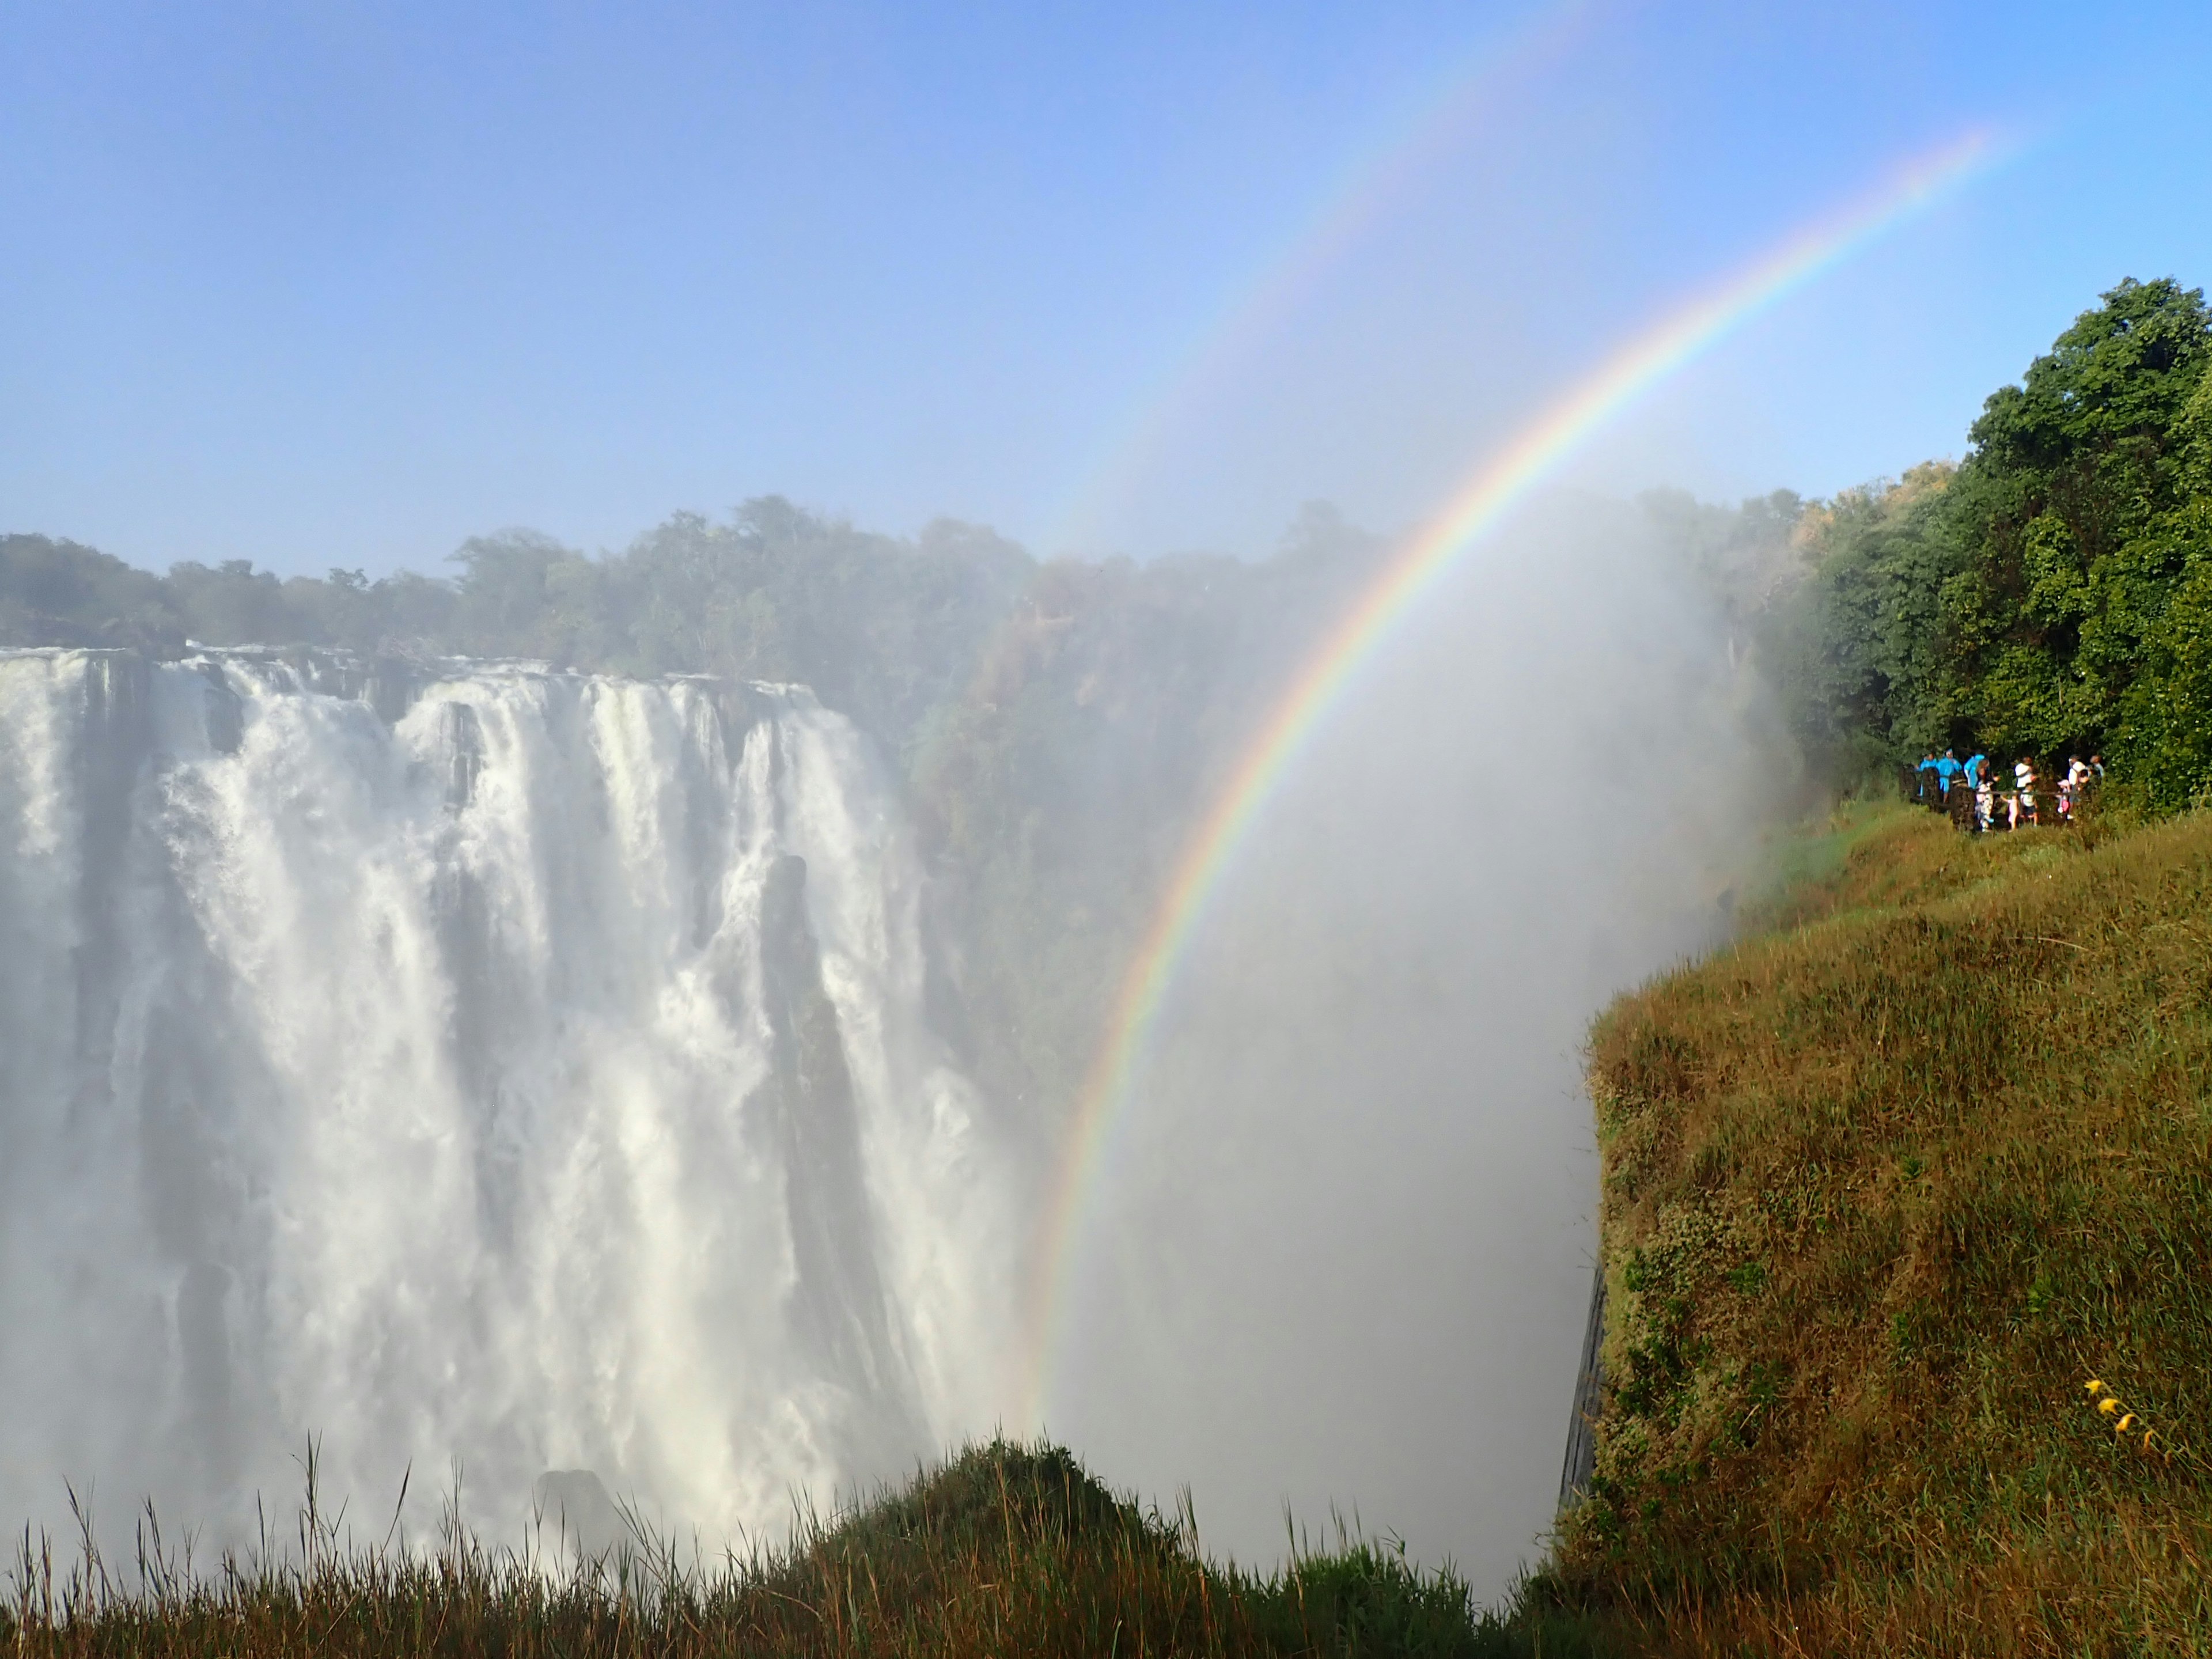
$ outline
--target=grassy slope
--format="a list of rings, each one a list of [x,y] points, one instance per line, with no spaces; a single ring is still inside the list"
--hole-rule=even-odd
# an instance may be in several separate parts
[[[212,1581],[135,1563],[117,1583],[97,1564],[18,1565],[11,1607],[0,1605],[0,1650],[23,1656],[122,1655],[238,1659],[280,1655],[747,1656],[1492,1655],[1524,1651],[1524,1638],[1476,1611],[1455,1577],[1413,1571],[1395,1553],[1360,1544],[1298,1561],[1281,1575],[1257,1575],[1206,1561],[1186,1522],[1163,1519],[1106,1492],[1062,1449],[1000,1444],[974,1449],[897,1492],[826,1523],[803,1525],[789,1547],[746,1560],[692,1566],[666,1554],[623,1575],[561,1580],[507,1555],[451,1539],[434,1555],[343,1549],[324,1528],[305,1520],[289,1565],[233,1568]]]
[[[2212,814],[2124,834],[2049,830],[1967,840],[1928,814],[1892,809],[1847,824],[1753,936],[1615,1005],[1594,1032],[1591,1073],[1602,1152],[1609,1391],[1595,1496],[1571,1520],[1535,1597],[1608,1613],[1630,1645],[1681,1651],[2094,1653],[2212,1651]],[[2084,1391],[2094,1376],[2139,1418],[2123,1439]]]

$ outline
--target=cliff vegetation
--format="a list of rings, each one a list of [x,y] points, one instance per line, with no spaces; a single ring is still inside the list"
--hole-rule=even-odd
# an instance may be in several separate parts
[[[2212,1650],[2212,815],[1966,837],[1931,813],[1882,806],[1846,812],[1827,860],[1778,902],[1766,928],[1618,1002],[1595,1030],[1589,1069],[1601,1147],[1606,1390],[1595,1480],[1532,1593],[1534,1603],[1600,1613],[1626,1650],[1649,1652],[2200,1654]]]

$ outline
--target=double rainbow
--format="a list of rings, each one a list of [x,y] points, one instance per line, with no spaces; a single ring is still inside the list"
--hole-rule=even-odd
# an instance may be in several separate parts
[[[1992,135],[1977,130],[1908,163],[1871,191],[1805,227],[1616,350],[1475,471],[1449,503],[1394,559],[1310,659],[1245,752],[1212,807],[1194,833],[1121,982],[1104,1039],[1085,1079],[1042,1213],[1028,1313],[1025,1421],[1042,1423],[1064,1323],[1071,1270],[1090,1194],[1158,1015],[1233,856],[1313,733],[1342,698],[1358,671],[1456,561],[1586,441],[1646,392],[1758,315],[1977,176],[1996,159]]]

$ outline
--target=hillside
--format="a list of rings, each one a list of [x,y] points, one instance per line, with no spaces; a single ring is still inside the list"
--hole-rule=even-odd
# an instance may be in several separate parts
[[[1063,1449],[998,1443],[974,1448],[896,1491],[830,1517],[803,1516],[791,1543],[743,1559],[699,1560],[687,1547],[647,1545],[635,1557],[562,1571],[538,1553],[520,1558],[453,1534],[419,1548],[356,1544],[310,1504],[275,1553],[194,1577],[154,1526],[143,1528],[135,1566],[25,1550],[0,1611],[0,1646],[22,1656],[165,1655],[182,1659],[290,1655],[837,1656],[1194,1654],[1214,1656],[1477,1656],[1523,1651],[1520,1639],[1475,1609],[1455,1577],[1415,1571],[1395,1551],[1350,1540],[1335,1552],[1304,1555],[1280,1573],[1255,1574],[1203,1557],[1188,1511],[1167,1518],[1107,1491]]]
[[[1888,807],[1844,817],[1758,931],[1617,1003],[1594,1031],[1589,1074],[1600,1124],[1607,1389],[1593,1492],[1570,1518],[1533,1598],[1602,1614],[1632,1650],[1689,1652],[2202,1653],[2212,1646],[2212,814],[2122,832],[2109,825],[1966,838],[1929,814]]]

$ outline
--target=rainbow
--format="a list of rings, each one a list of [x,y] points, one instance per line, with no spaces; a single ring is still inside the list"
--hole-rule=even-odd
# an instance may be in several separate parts
[[[1988,168],[1999,148],[1987,131],[1976,131],[1907,163],[1871,191],[1802,228],[1711,289],[1681,305],[1620,348],[1556,400],[1503,449],[1486,458],[1444,508],[1399,552],[1307,663],[1261,728],[1190,840],[1121,982],[1104,1039],[1084,1084],[1041,1218],[1027,1329],[1027,1422],[1038,1425],[1048,1401],[1071,1268],[1089,1194],[1155,1022],[1233,856],[1314,732],[1344,696],[1357,672],[1460,557],[1587,440],[1643,395],[1741,326]]]

